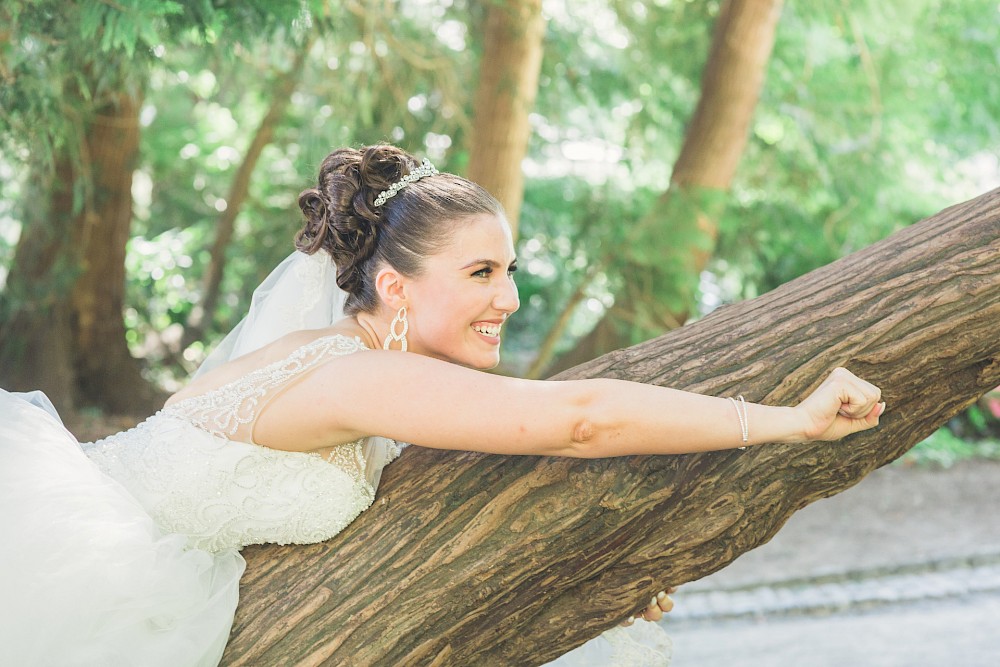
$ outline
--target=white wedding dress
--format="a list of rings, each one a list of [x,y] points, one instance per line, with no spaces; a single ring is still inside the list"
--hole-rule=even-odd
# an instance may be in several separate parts
[[[237,549],[257,543],[312,543],[332,538],[372,503],[381,468],[399,453],[399,447],[384,438],[368,438],[337,447],[328,457],[276,450],[228,437],[242,428],[251,431],[260,406],[277,390],[331,359],[366,348],[358,340],[336,336],[321,338],[292,352],[288,357],[215,390],[171,405],[132,429],[93,443],[78,444],[53,414],[8,392],[0,392],[0,531],[5,545],[0,551],[0,665],[161,665],[174,667],[217,665],[227,640],[237,601],[239,580],[245,564]]]
[[[343,355],[367,350],[359,339],[338,335],[316,338],[283,359],[214,390],[168,406],[134,428],[93,443],[80,443],[64,428],[44,395],[0,394],[0,665],[39,666],[201,667],[217,665],[225,646],[238,601],[238,584],[246,563],[237,551],[245,545],[263,543],[312,543],[332,538],[372,503],[382,470],[401,450],[392,440],[374,437],[339,446],[328,457],[266,448],[252,443],[253,424],[271,396],[317,367]],[[616,628],[551,663],[557,667],[667,665],[670,641],[656,624],[638,623],[629,628]]]

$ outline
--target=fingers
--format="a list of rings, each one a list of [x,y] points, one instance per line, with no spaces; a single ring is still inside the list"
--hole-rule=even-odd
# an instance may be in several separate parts
[[[653,596],[641,615],[641,618],[650,622],[657,622],[663,618],[663,610],[660,608],[657,597]]]
[[[829,379],[837,383],[837,391],[841,404],[839,415],[853,419],[865,418],[881,400],[881,392],[880,388],[858,377],[846,369],[842,368],[835,368]]]
[[[800,403],[801,412],[806,418],[806,430],[802,433],[805,440],[834,441],[850,434],[876,427],[886,408],[879,387],[858,377],[844,368],[834,368],[818,388]]]
[[[875,427],[879,424],[879,419],[886,409],[886,402],[879,402],[874,405],[867,415],[864,416],[861,421],[863,424],[859,430],[864,430]]]
[[[837,415],[849,420],[848,432],[855,432],[868,429],[878,425],[879,417],[885,412],[886,404],[881,401],[881,389],[875,385],[859,378],[845,368],[835,368],[828,379],[835,387],[837,398],[840,404]]]
[[[663,614],[672,610],[674,606],[674,601],[668,596],[676,591],[676,587],[669,587],[665,591],[661,591],[650,599],[646,607],[636,616],[630,617],[620,625],[627,627],[633,624],[637,620],[643,620],[651,622],[657,622],[663,619]]]

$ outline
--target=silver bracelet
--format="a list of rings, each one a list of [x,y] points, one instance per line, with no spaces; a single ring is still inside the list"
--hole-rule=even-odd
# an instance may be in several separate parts
[[[728,400],[732,403],[736,410],[741,429],[742,441],[744,445],[738,448],[744,450],[749,440],[749,423],[746,405],[743,395],[739,395],[737,400],[728,396]]]

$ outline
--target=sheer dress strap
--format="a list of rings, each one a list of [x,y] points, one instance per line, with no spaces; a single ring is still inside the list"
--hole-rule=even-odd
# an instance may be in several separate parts
[[[208,432],[223,438],[256,444],[253,438],[253,428],[262,411],[275,396],[325,363],[337,357],[368,349],[359,338],[336,334],[319,338],[294,350],[285,358],[251,372],[233,381],[205,393],[184,399],[162,409],[164,414],[179,417]]]
[[[295,452],[272,449],[258,444],[253,437],[254,426],[268,403],[285,390],[334,358],[369,349],[359,338],[336,334],[317,339],[295,350],[286,357],[208,392],[179,401],[161,410],[161,414],[181,419],[200,429],[223,439],[245,443],[287,456],[304,456],[318,458],[343,470],[360,483],[368,485],[372,490],[377,489],[383,468],[400,455],[406,444],[380,436],[370,436],[334,447],[325,456],[315,452]]]

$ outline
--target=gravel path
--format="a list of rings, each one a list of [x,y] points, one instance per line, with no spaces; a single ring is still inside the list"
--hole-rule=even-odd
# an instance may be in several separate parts
[[[682,604],[671,616],[672,624],[683,622],[747,619],[756,620],[767,617],[809,614],[830,614],[924,601],[967,597],[984,593],[1000,594],[1000,554],[993,556],[945,561],[896,569],[891,571],[850,572],[838,577],[828,575],[814,580],[803,579],[730,589],[720,589],[684,594]]]
[[[958,667],[1000,667],[1000,462],[971,460],[946,470],[916,469],[892,466],[876,471],[854,488],[798,511],[769,543],[743,556],[724,570],[682,587],[675,596],[676,607],[664,623],[675,641],[674,667],[909,667],[915,665],[944,665]]]
[[[926,666],[955,667],[998,667],[1000,659],[1000,594],[992,593],[930,602],[914,603],[828,616],[789,616],[751,621],[718,621],[710,625],[681,623],[670,628],[674,645],[673,667],[921,667]]]

